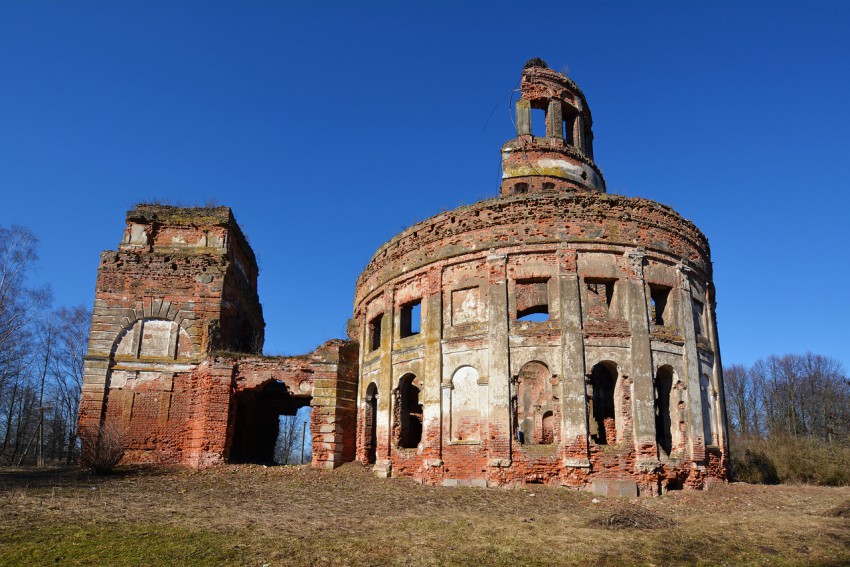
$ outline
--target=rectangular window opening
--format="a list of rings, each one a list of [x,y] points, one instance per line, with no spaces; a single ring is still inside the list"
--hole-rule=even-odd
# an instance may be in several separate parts
[[[615,284],[616,280],[610,279],[585,279],[587,289],[588,303],[588,312],[590,316],[600,319],[608,318],[614,296]]]
[[[401,305],[400,318],[400,337],[403,338],[419,334],[421,331],[421,299],[416,301]]]
[[[650,287],[651,297],[651,309],[650,316],[652,323],[658,326],[665,326],[665,313],[667,309],[667,305],[671,287],[651,285]]]
[[[517,281],[516,286],[516,320],[521,321],[541,322],[549,320],[548,297],[548,280],[527,280],[525,281]]]
[[[381,327],[383,315],[379,314],[370,321],[369,325],[370,351],[374,351],[380,348],[381,344]]]
[[[573,146],[575,146],[574,126],[575,124],[575,116],[565,115],[563,123],[563,138],[566,144]]]
[[[547,136],[546,131],[546,110],[543,109],[531,108],[531,132],[533,136],[543,138]]]

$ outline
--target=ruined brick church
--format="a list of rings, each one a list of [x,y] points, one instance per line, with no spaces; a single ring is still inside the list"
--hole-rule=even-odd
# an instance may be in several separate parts
[[[81,431],[120,427],[127,442],[125,460],[204,466],[230,462],[271,462],[280,418],[309,404],[314,466],[331,468],[356,459],[383,476],[409,476],[427,484],[489,486],[541,483],[591,489],[608,494],[657,493],[674,488],[700,488],[711,479],[725,479],[728,462],[727,430],[709,245],[703,233],[669,207],[644,199],[609,195],[593,156],[592,117],[584,95],[573,81],[533,59],[524,67],[516,110],[517,136],[503,145],[501,196],[439,214],[409,228],[379,248],[357,281],[348,340],[330,340],[303,357],[260,356],[265,325],[257,290],[258,264],[230,209],[140,205],[128,213],[125,233],[117,250],[101,253],[80,413]]]

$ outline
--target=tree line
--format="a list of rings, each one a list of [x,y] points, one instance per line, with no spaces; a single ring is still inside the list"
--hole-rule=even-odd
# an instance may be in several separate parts
[[[850,485],[850,380],[839,361],[822,355],[807,353],[772,356],[757,361],[750,367],[735,365],[723,369],[729,420],[733,435],[731,441],[731,474],[733,479],[753,483],[794,483],[832,485]]]
[[[838,360],[822,355],[807,353],[778,356],[774,355],[757,361],[749,368],[739,364],[724,368],[724,380],[730,425],[738,436],[763,438],[773,436],[807,437],[829,443],[850,444],[850,379]]]
[[[0,463],[15,465],[58,463],[72,464],[78,455],[77,422],[83,373],[83,359],[86,350],[91,314],[89,310],[81,306],[53,308],[50,288],[33,286],[29,280],[38,262],[37,237],[27,227],[0,227]]]

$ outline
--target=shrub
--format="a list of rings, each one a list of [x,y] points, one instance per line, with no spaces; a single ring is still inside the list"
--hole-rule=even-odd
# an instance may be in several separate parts
[[[126,444],[126,432],[122,426],[112,423],[106,423],[94,428],[81,429],[80,436],[82,447],[80,462],[83,467],[99,475],[110,474],[118,464],[124,455]]]

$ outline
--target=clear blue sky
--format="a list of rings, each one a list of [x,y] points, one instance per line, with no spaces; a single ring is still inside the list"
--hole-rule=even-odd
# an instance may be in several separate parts
[[[714,263],[723,362],[748,364],[772,353],[814,351],[836,357],[850,370],[850,221],[850,3],[628,2],[470,2],[466,3],[160,2],[6,2],[0,4],[0,225],[25,224],[41,237],[39,281],[51,283],[57,304],[92,304],[99,251],[115,248],[123,232],[125,211],[142,199],[166,199],[178,204],[215,203],[232,206],[258,256],[269,353],[307,352],[328,338],[340,337],[351,314],[354,281],[377,247],[403,228],[436,212],[498,194],[500,144],[513,136],[507,101],[527,58],[541,56],[556,70],[566,70],[585,92],[594,116],[595,154],[612,193],[646,197],[672,206],[709,236]]]

